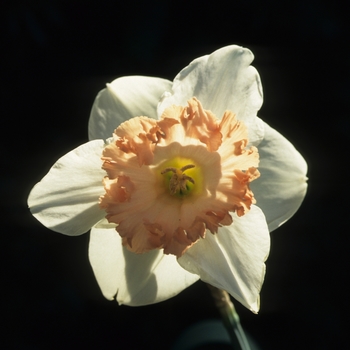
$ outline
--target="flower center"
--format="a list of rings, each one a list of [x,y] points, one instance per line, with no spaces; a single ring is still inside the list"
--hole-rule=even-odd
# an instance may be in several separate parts
[[[122,123],[115,131],[115,141],[106,146],[103,152],[103,168],[108,173],[103,182],[106,193],[100,199],[100,207],[106,210],[108,222],[117,224],[117,230],[128,249],[136,253],[143,253],[157,248],[164,249],[164,254],[173,254],[180,257],[208,231],[214,234],[218,233],[220,227],[232,225],[233,220],[230,213],[235,212],[239,218],[249,211],[255,200],[249,184],[260,175],[258,171],[259,155],[255,147],[248,148],[248,132],[244,123],[237,120],[234,112],[226,111],[219,121],[212,112],[205,110],[197,98],[192,98],[185,107],[175,105],[168,107],[158,121],[144,116],[136,117]]]
[[[202,192],[203,182],[203,175],[201,169],[192,159],[179,157],[176,157],[172,159],[163,163],[158,167],[157,171],[159,171],[162,176],[160,180],[164,185],[166,189],[170,194],[179,198],[182,198],[189,195],[198,194]]]

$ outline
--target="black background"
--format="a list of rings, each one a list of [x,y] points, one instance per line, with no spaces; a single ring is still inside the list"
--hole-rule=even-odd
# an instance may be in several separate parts
[[[50,231],[38,223],[28,211],[26,202],[29,191],[46,173],[56,159],[87,140],[87,125],[90,109],[97,92],[116,77],[135,74],[163,77],[170,80],[193,59],[229,44],[237,44],[250,48],[255,55],[254,65],[260,73],[264,89],[264,105],[258,115],[289,139],[304,156],[309,166],[309,189],[303,205],[294,217],[271,235],[272,242],[266,277],[261,294],[261,312],[256,316],[236,303],[244,327],[253,337],[263,350],[298,349],[339,349],[345,347],[347,326],[343,320],[349,311],[349,289],[348,168],[350,58],[348,51],[350,30],[347,21],[347,8],[334,1],[299,0],[289,1],[229,1],[216,0],[206,4],[202,1],[118,1],[14,0],[3,2],[1,14],[1,50],[2,162],[1,183],[2,253],[1,276],[3,293],[1,311],[5,327],[1,342],[6,349],[53,349],[106,348],[129,349],[133,348],[170,349],[180,334],[188,327],[202,320],[219,318],[204,284],[199,282],[172,299],[162,303],[138,308],[117,305],[104,299],[94,278],[87,256],[88,234],[77,237],[67,237]]]

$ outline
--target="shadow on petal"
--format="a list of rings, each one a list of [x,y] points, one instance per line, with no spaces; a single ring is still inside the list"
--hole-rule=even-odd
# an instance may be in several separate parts
[[[129,251],[122,244],[122,240],[115,228],[115,224],[109,224],[105,218],[91,229],[89,248],[89,259],[95,275],[104,296],[110,300],[116,299],[117,303],[133,306],[138,306],[151,304],[171,298],[198,280],[199,276],[188,272],[179,266],[175,256],[171,255],[164,255],[162,250],[155,250],[142,254],[136,254]]]
[[[159,260],[159,251],[153,251],[142,254],[136,254],[123,247],[123,251],[125,263],[125,272],[126,286],[130,300],[126,303],[129,305],[151,304],[156,302],[158,287],[156,277],[152,270],[157,262],[157,257]],[[116,298],[119,303],[123,303],[123,301],[119,299],[117,294]]]

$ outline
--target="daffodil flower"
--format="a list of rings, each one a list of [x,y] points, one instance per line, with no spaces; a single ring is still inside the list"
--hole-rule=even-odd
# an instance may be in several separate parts
[[[98,94],[92,109],[89,124],[89,141],[59,159],[44,178],[31,191],[28,201],[31,212],[39,221],[52,230],[69,235],[80,235],[91,229],[89,249],[90,262],[104,296],[119,303],[136,306],[155,303],[172,297],[199,279],[228,292],[241,303],[254,312],[259,311],[259,294],[265,274],[265,261],[269,252],[270,242],[269,233],[291,217],[302,203],[306,190],[306,164],[303,158],[285,138],[256,116],[263,99],[259,75],[251,63],[254,57],[249,50],[236,46],[228,46],[193,61],[176,76],[173,82],[159,78],[136,76],[117,78]]]

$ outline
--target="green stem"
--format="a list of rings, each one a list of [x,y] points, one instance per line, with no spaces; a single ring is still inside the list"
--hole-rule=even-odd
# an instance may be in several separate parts
[[[240,323],[240,320],[232,302],[231,302],[229,294],[225,291],[212,286],[208,284],[207,285],[213,297],[215,304],[219,311],[222,317],[223,323],[230,336],[231,342],[233,349],[242,350],[249,350],[251,349],[243,329]]]

